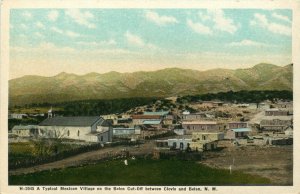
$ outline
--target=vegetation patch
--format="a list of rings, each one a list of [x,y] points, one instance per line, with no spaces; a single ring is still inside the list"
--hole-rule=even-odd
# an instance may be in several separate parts
[[[257,176],[245,174],[239,171],[234,171],[230,174],[229,170],[219,169],[214,169],[198,163],[194,161],[174,160],[162,160],[139,159],[132,160],[130,159],[127,166],[125,165],[123,160],[104,161],[96,164],[78,167],[73,167],[64,169],[48,171],[44,171],[30,174],[22,175],[9,176],[9,184],[12,185],[270,185],[271,183],[269,179],[264,178]]]
[[[265,100],[269,100],[273,101],[274,99],[293,100],[293,93],[292,91],[284,90],[267,90],[263,91],[249,90],[243,90],[239,91],[235,91],[237,92],[231,91],[228,92],[210,93],[199,95],[189,95],[181,97],[177,99],[177,102],[182,103],[196,102],[201,101],[220,100],[229,102],[250,103],[257,103],[261,102]]]
[[[72,101],[56,103],[38,103],[26,104],[23,106],[11,106],[10,109],[13,112],[22,112],[24,113],[31,112],[37,109],[46,111],[46,109],[52,107],[56,114],[60,115],[69,116],[97,116],[105,114],[119,113],[127,111],[135,107],[150,104],[155,102],[158,98],[152,97],[154,98],[126,98],[112,99],[86,100]],[[34,121],[29,124],[36,124]]]
[[[9,156],[8,154],[9,162],[9,168],[14,169],[22,167],[27,167],[48,162],[66,157],[68,156],[67,152],[68,153],[83,146],[78,145],[74,144],[67,144],[63,143],[59,140],[48,139],[44,139],[38,140],[28,142],[24,142],[10,143],[9,146]]]

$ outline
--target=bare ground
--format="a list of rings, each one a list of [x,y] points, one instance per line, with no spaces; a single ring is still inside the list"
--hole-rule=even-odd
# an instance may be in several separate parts
[[[202,163],[215,168],[222,168],[229,169],[229,166],[232,165],[232,170],[240,170],[246,173],[248,173],[262,176],[270,179],[274,185],[293,185],[293,146],[272,146],[267,147],[257,146],[246,146],[244,147],[234,147],[226,148],[219,152],[206,152],[204,155],[205,159],[200,163]]]

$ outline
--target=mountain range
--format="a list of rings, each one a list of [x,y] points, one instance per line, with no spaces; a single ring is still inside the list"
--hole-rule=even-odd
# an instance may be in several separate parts
[[[32,75],[27,75],[20,78],[9,80],[9,101],[10,105],[22,105],[26,104],[47,102],[51,103],[68,101],[92,99],[108,99],[119,98],[142,97],[161,97],[178,96],[220,92],[228,91],[251,90],[293,90],[293,65],[291,64],[282,67],[270,64],[261,63],[256,65],[251,68],[231,70],[232,69],[215,69],[203,71],[175,68],[170,68],[148,72],[138,71],[140,72],[126,73],[110,72],[102,74],[96,73],[90,73],[83,75],[70,74],[64,72],[52,77],[47,77]]]

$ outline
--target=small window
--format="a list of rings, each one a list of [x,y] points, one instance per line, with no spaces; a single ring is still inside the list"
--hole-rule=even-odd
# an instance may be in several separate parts
[[[103,136],[101,136],[101,141],[103,141]]]
[[[77,136],[81,135],[80,134],[80,131],[78,129]]]
[[[70,136],[70,131],[68,129],[67,135]]]
[[[175,143],[174,141],[172,147],[175,148],[177,147],[176,141]]]

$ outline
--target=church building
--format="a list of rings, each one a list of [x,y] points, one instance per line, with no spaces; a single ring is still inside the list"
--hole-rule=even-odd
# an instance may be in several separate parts
[[[112,141],[113,132],[112,127],[109,122],[102,118],[98,116],[88,116],[66,117],[59,117],[61,116],[54,117],[50,114],[47,119],[41,122],[38,126],[38,133],[40,137],[51,138],[61,138],[68,139],[81,140],[89,142],[99,142],[104,143]]]

